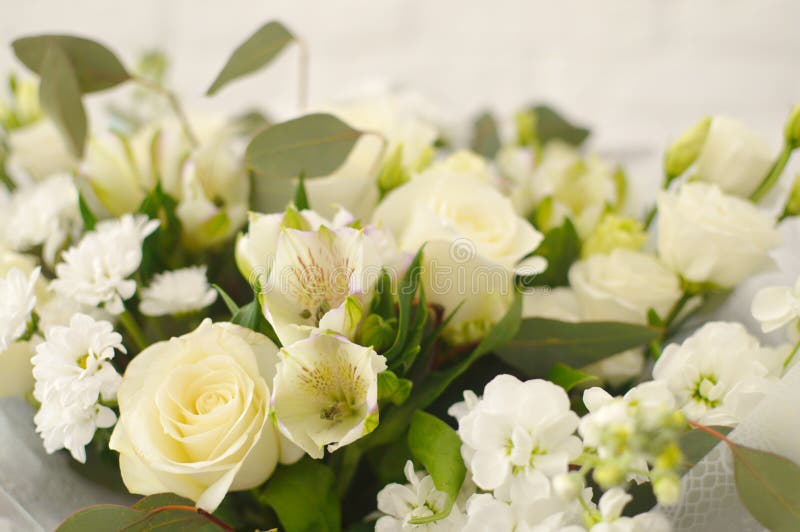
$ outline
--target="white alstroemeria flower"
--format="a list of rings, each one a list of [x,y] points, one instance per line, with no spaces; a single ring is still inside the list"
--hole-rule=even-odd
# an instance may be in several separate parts
[[[41,269],[35,268],[28,276],[20,268],[12,268],[0,281],[0,350],[5,350],[25,333],[37,300],[34,290]]]
[[[385,357],[376,354],[373,349],[352,343],[342,336],[330,334],[315,334],[308,338],[282,348],[273,387],[272,406],[281,432],[288,438],[314,458],[321,458],[326,445],[329,453],[356,440],[372,431],[378,425],[377,375],[386,369]]]
[[[3,238],[16,251],[24,251],[42,244],[44,261],[52,265],[58,251],[71,239],[78,235],[82,224],[78,204],[78,193],[71,176],[63,174],[57,174],[42,181],[20,189],[12,195],[7,213],[4,217]]]
[[[573,434],[579,423],[578,416],[570,410],[569,400],[563,389],[547,381],[541,380],[520,381],[511,375],[498,375],[487,385],[480,403],[459,420],[458,432],[463,442],[462,453],[477,486],[485,490],[494,490],[496,496],[504,500],[516,500],[540,498],[550,494],[551,488],[549,479],[567,471],[569,461],[578,457],[582,450],[582,442]]]
[[[779,286],[771,286],[763,288],[757,293],[752,302],[751,311],[755,319],[759,321],[763,332],[768,333],[787,325],[790,337],[796,338],[798,334],[798,321],[800,317],[800,277],[793,287]]]
[[[208,284],[205,266],[195,266],[156,274],[149,286],[141,290],[141,302],[139,308],[142,313],[149,316],[159,316],[171,314],[183,314],[202,309],[212,304],[217,299],[217,292]]]
[[[750,335],[741,324],[725,322],[709,322],[681,344],[672,344],[666,347],[657,361],[653,370],[653,380],[665,382],[688,419],[707,425],[736,425],[752,410],[780,375],[781,364],[788,353],[788,345],[778,348],[762,347],[756,338]]]
[[[415,472],[413,464],[409,459],[404,468],[404,474],[409,483],[404,485],[394,483],[386,485],[377,495],[377,502],[378,510],[385,514],[376,521],[375,528],[376,532],[400,532],[413,530],[428,531],[447,531],[460,532],[464,525],[464,515],[455,503],[448,516],[443,519],[422,525],[416,525],[409,523],[410,519],[429,517],[443,510],[449,502],[449,498],[447,494],[436,489],[432,477],[421,472]]]
[[[94,231],[86,234],[78,244],[63,253],[63,262],[56,266],[57,277],[50,285],[57,292],[84,304],[102,307],[112,314],[119,314],[124,310],[123,301],[130,298],[136,291],[136,282],[128,278],[139,268],[142,258],[142,246],[144,239],[159,226],[158,220],[149,220],[144,216],[125,215],[118,219],[100,222]]]
[[[104,321],[96,321],[88,315],[75,314],[68,327],[55,326],[49,330],[44,341],[36,347],[36,353],[32,359],[35,381],[34,396],[42,405],[34,420],[38,431],[42,436],[47,452],[51,453],[62,448],[68,449],[76,460],[85,462],[85,445],[90,442],[97,428],[106,428],[112,426],[116,420],[114,412],[98,402],[114,400],[121,378],[111,363],[115,350],[125,352],[120,334],[114,332],[111,324]]]

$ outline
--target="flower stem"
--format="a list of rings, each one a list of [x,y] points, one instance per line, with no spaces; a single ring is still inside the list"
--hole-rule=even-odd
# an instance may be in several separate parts
[[[783,369],[786,370],[786,369],[791,363],[793,359],[800,349],[800,339],[795,345],[790,353],[783,363]]]
[[[648,231],[653,222],[657,213],[657,204],[654,204],[649,210],[645,218],[644,223],[644,230]]]
[[[752,194],[750,199],[754,202],[757,202],[763,198],[775,184],[779,179],[785,168],[795,147],[787,142],[781,153],[763,180]]]
[[[693,294],[688,291],[684,291],[680,298],[674,305],[670,311],[664,322],[665,330],[670,328],[670,326],[675,320],[683,309],[688,301],[693,297]]]
[[[166,98],[168,103],[177,117],[186,136],[193,148],[196,148],[199,144],[198,140],[178,99],[175,93],[160,84],[146,78],[139,76],[133,75],[132,79],[143,87],[159,94]]]
[[[126,330],[140,351],[146,348],[147,344],[142,331],[138,324],[128,310],[119,315],[119,322]]]

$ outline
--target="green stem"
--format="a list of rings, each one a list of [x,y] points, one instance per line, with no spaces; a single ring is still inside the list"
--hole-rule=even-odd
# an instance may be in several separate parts
[[[665,332],[678,316],[685,306],[688,301],[693,297],[693,294],[688,291],[684,291],[680,298],[674,305],[670,311],[664,322]]]
[[[146,348],[147,344],[142,331],[138,324],[128,310],[119,315],[119,322],[126,330],[140,351]]]
[[[795,345],[790,353],[783,363],[783,368],[784,370],[789,366],[793,359],[800,349],[800,341],[798,341]]]
[[[754,202],[757,202],[763,198],[775,184],[779,179],[785,168],[795,147],[787,142],[781,153],[763,180],[752,194],[750,199]]]
[[[180,123],[185,135],[189,141],[194,149],[200,144],[179,101],[175,93],[163,86],[155,82],[143,77],[133,75],[132,79],[143,87],[159,94],[166,98],[169,104]]]
[[[649,210],[646,216],[644,223],[644,230],[648,231],[653,222],[657,213],[657,204],[654,204]]]
[[[338,463],[337,480],[337,490],[340,500],[344,498],[349,490],[353,478],[360,462],[362,454],[362,450],[355,446],[347,446],[342,450],[342,454]]]

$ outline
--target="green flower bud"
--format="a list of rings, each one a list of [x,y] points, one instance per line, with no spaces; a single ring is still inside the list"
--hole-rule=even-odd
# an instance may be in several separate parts
[[[680,494],[680,480],[677,474],[672,472],[653,475],[653,492],[660,504],[667,506],[677,504]]]
[[[785,211],[785,216],[796,216],[800,214],[800,173],[795,177],[795,181],[786,204]]]
[[[517,138],[517,144],[520,146],[534,146],[538,144],[537,121],[537,117],[536,113],[530,110],[524,110],[517,113],[514,118],[515,118]]]
[[[395,149],[389,157],[384,162],[377,179],[379,188],[383,195],[403,184],[409,180],[410,176],[403,166],[403,147],[401,143]]]
[[[647,239],[647,234],[642,223],[635,219],[617,215],[612,213],[606,213],[592,233],[583,244],[582,252],[583,258],[596,254],[606,254],[618,248],[623,248],[635,250],[640,249]]]
[[[800,103],[794,107],[786,124],[785,129],[785,140],[788,145],[794,148],[800,147]]]
[[[687,130],[670,145],[665,154],[664,164],[667,177],[670,180],[683,174],[697,159],[701,151],[710,127],[712,121],[711,117],[707,117],[702,120]]]
[[[604,489],[606,489],[618,485],[624,481],[625,477],[625,472],[618,465],[611,463],[605,463],[594,468],[593,476],[594,480]]]
[[[361,331],[361,344],[367,346],[372,346],[375,351],[381,353],[390,347],[394,341],[396,334],[394,319],[387,320],[377,314],[370,314],[363,323]]]

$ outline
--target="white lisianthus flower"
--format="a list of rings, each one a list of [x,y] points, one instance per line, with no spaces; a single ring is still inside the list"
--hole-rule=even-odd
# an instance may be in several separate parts
[[[769,251],[778,245],[782,239],[775,227],[775,220],[760,211],[749,201],[724,194],[717,186],[699,182],[684,183],[677,191],[660,191],[658,202],[658,253],[665,264],[688,281],[699,283],[711,283],[723,287],[731,287],[770,264]]]
[[[82,226],[78,203],[78,193],[71,177],[64,174],[57,174],[37,183],[21,188],[12,194],[7,214],[3,215],[4,224],[3,237],[10,247],[18,251],[25,251],[41,244],[43,257],[48,264],[53,264],[57,253],[70,239],[78,235]]]
[[[8,163],[11,174],[17,176],[25,176],[36,181],[40,181],[54,174],[71,171],[77,165],[77,161],[68,149],[63,137],[50,119],[43,119],[21,128],[12,130],[8,135],[9,155]],[[58,199],[53,196],[52,201]]]
[[[593,255],[572,265],[569,272],[569,280],[580,304],[584,319],[616,321],[641,324],[647,323],[647,312],[651,307],[661,316],[666,316],[682,293],[678,277],[666,267],[653,255],[619,247],[608,254]]]
[[[128,366],[117,394],[121,417],[113,432],[109,447],[120,452],[120,470],[126,486],[131,492],[144,495],[172,492],[195,501],[198,507],[213,513],[228,491],[250,489],[262,484],[272,473],[279,459],[289,462],[299,458],[297,451],[291,444],[282,442],[268,418],[270,388],[269,383],[275,374],[277,348],[267,337],[228,322],[212,324],[207,318],[195,331],[179,337],[153,344],[137,355]]]
[[[112,427],[117,417],[110,408],[102,405],[98,401],[112,401],[115,397],[121,378],[111,363],[116,350],[125,352],[120,335],[113,331],[113,326],[105,321],[96,321],[85,314],[74,314],[69,325],[52,327],[47,333],[45,341],[36,346],[36,354],[31,358],[35,381],[34,396],[42,406],[33,419],[49,454],[66,447],[77,461],[86,462],[85,446],[91,441],[97,428]]]
[[[10,345],[5,349],[0,351],[0,394],[0,398],[9,396],[26,397],[34,387],[31,358],[35,350],[35,345],[39,341],[38,337],[34,337],[29,341],[19,341]]]
[[[703,181],[716,184],[726,193],[746,198],[752,194],[766,175],[772,164],[774,156],[768,144],[737,120],[724,116],[716,116],[711,119],[709,128],[695,164],[694,177]]]
[[[0,281],[0,351],[8,348],[10,344],[19,339],[25,333],[37,300],[35,290],[40,271],[37,267],[28,276],[19,268],[12,268]]]
[[[283,434],[314,458],[322,458],[325,446],[332,452],[370,433],[378,424],[377,375],[386,369],[386,360],[371,348],[358,345],[339,335],[327,334],[315,334],[310,337],[282,348],[273,387],[272,404],[279,428]]]
[[[759,321],[763,332],[768,333],[782,327],[787,326],[790,338],[796,338],[800,332],[798,325],[800,318],[800,277],[793,287],[779,286],[771,286],[763,288],[757,293],[752,302],[751,311],[755,319]]]
[[[142,258],[142,246],[144,239],[158,227],[159,220],[148,220],[145,216],[124,215],[122,218],[100,222],[92,232],[86,234],[78,244],[64,252],[63,261],[56,266],[57,277],[51,284],[52,289],[64,296],[72,298],[83,304],[102,307],[112,314],[118,314],[124,311],[123,301],[132,297],[136,289],[136,282],[128,278],[139,268]]]
[[[681,344],[672,344],[666,347],[657,361],[653,370],[653,380],[665,382],[675,396],[678,404],[688,419],[707,425],[736,425],[750,412],[779,377],[782,363],[788,353],[788,346],[777,348],[762,347],[756,338],[750,335],[741,324],[725,322],[711,322],[706,324]]]
[[[459,420],[458,432],[463,441],[462,454],[477,486],[485,490],[492,490],[499,499],[511,501],[547,497],[551,491],[550,478],[567,471],[569,462],[579,456],[582,450],[581,440],[573,435],[580,419],[570,409],[569,400],[564,389],[544,380],[531,380],[523,383],[511,375],[498,375],[487,385],[482,400]]]
[[[521,261],[539,246],[544,237],[525,220],[515,214],[510,201],[490,185],[468,174],[461,175],[448,170],[427,172],[425,178],[418,178],[392,191],[377,208],[373,218],[376,224],[387,228],[395,235],[402,250],[413,253],[426,243],[422,277],[427,299],[444,307],[447,313],[464,303],[444,331],[444,335],[451,343],[458,344],[477,340],[503,316],[513,298],[513,270],[522,267]],[[524,264],[524,274],[531,275],[543,271],[547,265],[542,258],[534,257]]]
[[[142,313],[149,316],[157,316],[187,313],[202,309],[212,304],[217,299],[217,292],[208,284],[205,266],[195,266],[156,274],[149,286],[141,290],[141,302],[139,308]]]
[[[446,531],[460,532],[463,528],[465,519],[463,513],[455,503],[447,517],[425,525],[414,525],[408,522],[412,519],[429,517],[443,510],[449,502],[449,498],[447,494],[436,489],[432,477],[423,473],[415,472],[413,464],[409,459],[404,468],[404,474],[409,483],[404,485],[393,483],[387,485],[377,494],[377,502],[378,510],[385,514],[376,521],[375,528],[376,532],[402,532],[407,530]]]

